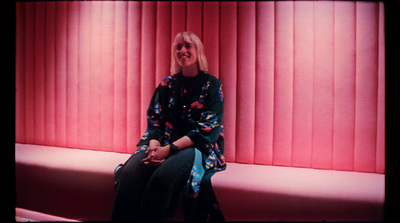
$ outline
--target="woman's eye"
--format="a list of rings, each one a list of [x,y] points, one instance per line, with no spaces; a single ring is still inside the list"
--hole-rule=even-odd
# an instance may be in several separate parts
[[[181,44],[180,46],[179,44],[177,47],[177,50],[181,50],[182,48]]]
[[[188,49],[192,46],[188,44],[189,45],[184,46]]]

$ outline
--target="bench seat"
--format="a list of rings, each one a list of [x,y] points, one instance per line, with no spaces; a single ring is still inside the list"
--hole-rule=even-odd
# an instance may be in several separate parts
[[[245,164],[229,163],[226,171],[216,174],[212,179],[212,184],[221,208],[227,221],[301,221],[305,222],[316,221],[383,221],[385,190],[385,176],[381,174],[344,171],[323,170],[315,169]]]
[[[383,210],[385,186],[385,176],[381,174],[285,167],[229,163],[226,170],[216,174],[212,178],[212,184],[221,208],[227,221],[383,221]],[[16,174],[16,203],[18,210],[29,210],[78,221],[108,221],[110,216],[114,197],[114,179],[113,170],[119,163],[123,163],[129,158],[130,154],[84,150],[27,144],[15,144]]]

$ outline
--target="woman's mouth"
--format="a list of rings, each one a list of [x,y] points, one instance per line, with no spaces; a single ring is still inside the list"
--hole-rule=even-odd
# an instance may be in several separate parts
[[[185,60],[189,59],[189,56],[187,55],[181,55],[179,59],[181,60]]]
[[[189,56],[182,56],[178,59],[181,61],[189,60]]]

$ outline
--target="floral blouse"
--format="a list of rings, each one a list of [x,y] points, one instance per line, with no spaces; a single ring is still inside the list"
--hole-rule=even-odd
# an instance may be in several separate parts
[[[166,145],[186,135],[196,144],[194,146],[197,150],[196,155],[191,174],[188,184],[185,190],[188,196],[197,197],[202,176],[207,172],[224,170],[226,166],[224,155],[224,132],[222,123],[223,111],[223,94],[221,82],[215,77],[200,70],[198,75],[192,79],[192,84],[189,90],[184,90],[184,81],[185,77],[180,73],[172,75],[162,80],[156,89],[153,95],[147,111],[147,115],[148,125],[146,131],[138,144],[138,148],[135,153],[147,150],[150,140],[155,139],[161,142],[162,145]]]

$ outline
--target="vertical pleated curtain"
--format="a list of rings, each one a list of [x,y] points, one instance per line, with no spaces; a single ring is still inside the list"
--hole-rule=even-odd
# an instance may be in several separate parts
[[[186,30],[193,31],[202,39],[209,64],[209,73],[221,79],[224,86],[225,103],[224,114],[226,159],[231,162],[384,173],[385,167],[385,97],[384,6],[383,2],[321,1],[213,2],[187,1],[134,2],[130,1],[58,1],[54,2],[16,2],[16,142],[126,153],[131,153],[146,127],[146,110],[153,91],[159,82],[169,74],[171,60],[170,49],[171,42],[177,33]]]

